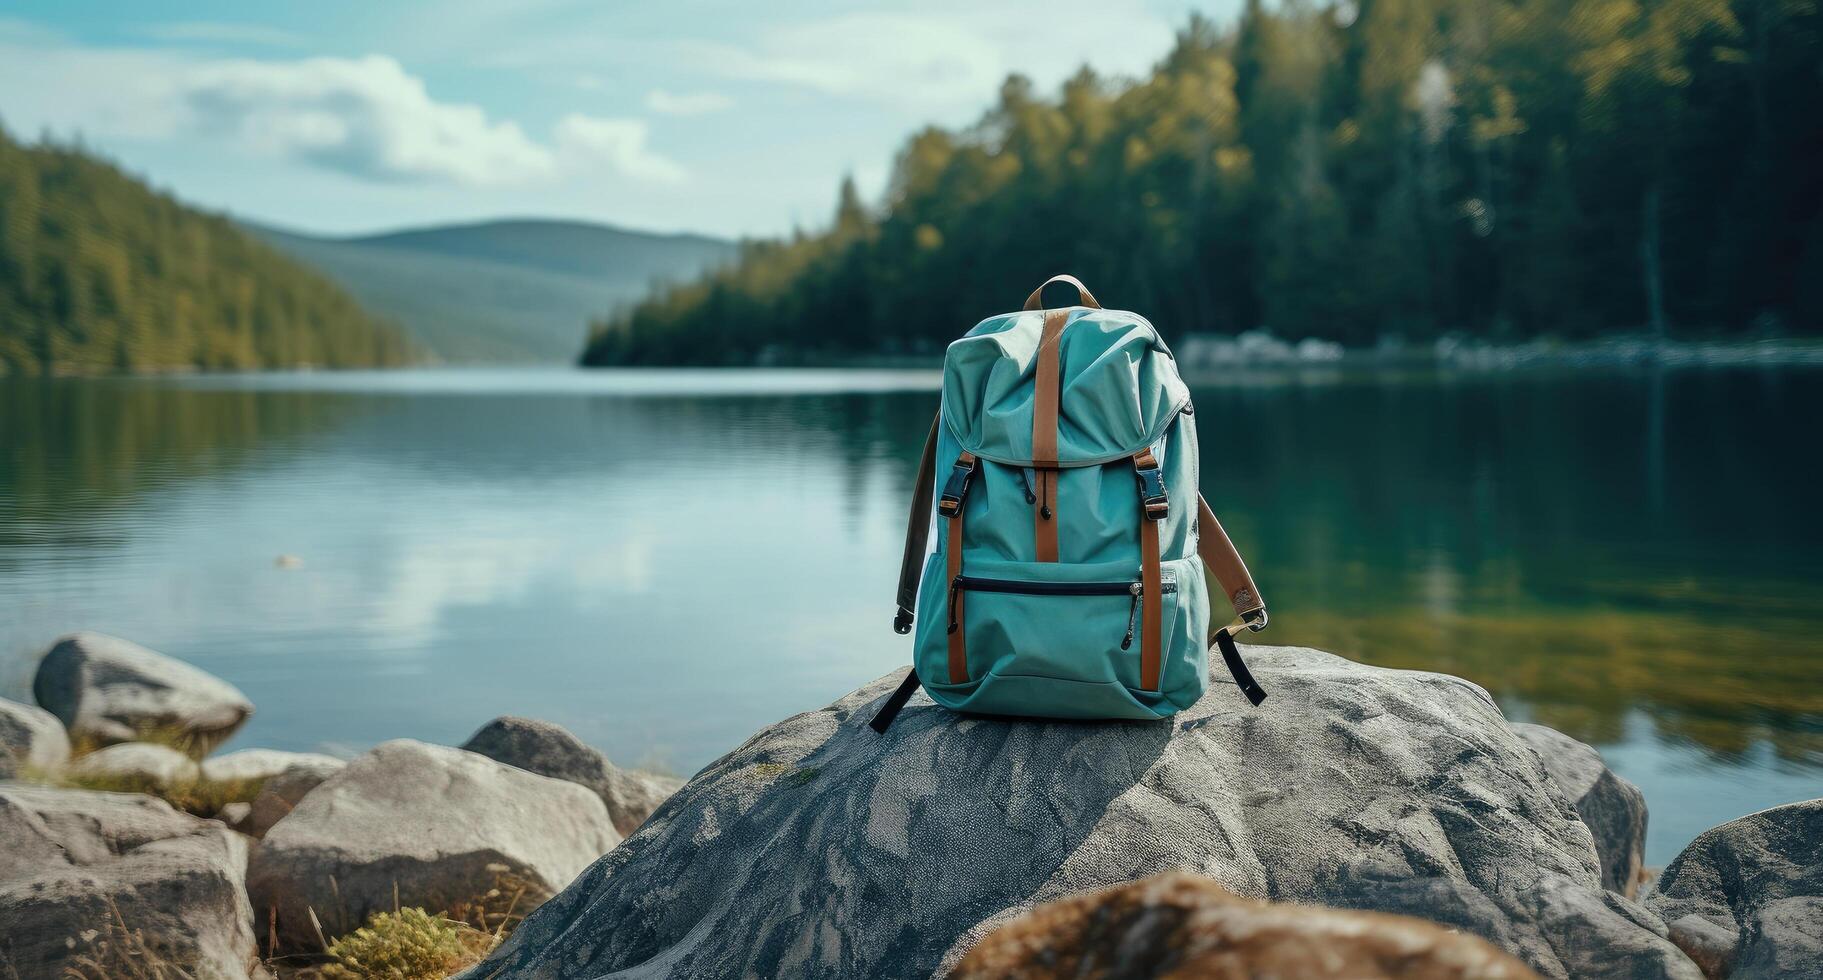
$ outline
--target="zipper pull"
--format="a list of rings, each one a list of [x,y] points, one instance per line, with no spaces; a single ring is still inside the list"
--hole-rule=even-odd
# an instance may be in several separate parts
[[[948,603],[948,618],[947,633],[955,633],[958,628],[957,609],[957,602],[960,590],[960,575],[952,583],[949,594]]]
[[[1052,485],[1051,481],[1055,479],[1054,475],[1041,474],[1039,478],[1041,487],[1044,491],[1044,499],[1040,511],[1040,516],[1047,521],[1053,518],[1053,511],[1049,505],[1050,501]],[[1028,503],[1033,501],[1030,497]]]
[[[1131,585],[1129,590],[1131,598],[1129,616],[1125,635],[1121,644],[1121,650],[1130,650],[1134,636],[1139,603],[1144,586],[1136,582]]]

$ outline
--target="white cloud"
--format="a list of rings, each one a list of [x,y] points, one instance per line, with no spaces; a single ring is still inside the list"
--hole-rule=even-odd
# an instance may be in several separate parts
[[[317,57],[291,60],[223,59],[177,51],[86,47],[0,21],[0,89],[9,92],[8,123],[27,132],[46,125],[99,138],[156,141],[203,137],[231,149],[298,161],[372,182],[441,182],[467,186],[496,186],[546,182],[587,170],[639,181],[677,182],[684,177],[681,167],[649,147],[646,123],[637,119],[569,115],[558,123],[549,142],[531,138],[516,122],[492,117],[478,105],[438,101],[423,81],[389,56]]]
[[[571,114],[560,120],[555,131],[559,150],[568,165],[576,167],[605,166],[615,172],[638,179],[657,182],[674,183],[684,179],[683,169],[667,158],[654,152],[647,147],[648,127],[642,119],[608,118]]]
[[[371,56],[357,59],[313,58],[286,62],[239,60],[206,63],[186,72],[180,94],[194,124],[205,131],[230,134],[246,145],[281,156],[295,156],[327,168],[374,180],[437,178],[468,184],[510,183],[547,175],[555,165],[550,150],[530,140],[514,122],[490,120],[479,106],[438,102],[430,96],[423,82],[389,57]]]
[[[711,91],[677,94],[661,89],[655,89],[648,92],[644,104],[651,111],[667,115],[688,116],[706,114],[726,110],[733,106],[733,100],[720,93]]]
[[[1018,71],[1045,85],[1055,84],[1086,62],[1105,74],[1141,74],[1171,45],[1171,23],[1132,4],[1083,2],[1057,4],[1041,12],[988,5],[964,10],[846,14],[761,30],[750,43],[686,42],[679,47],[685,60],[699,70],[738,79],[795,85],[831,95],[938,113],[982,105],[1010,72]]]

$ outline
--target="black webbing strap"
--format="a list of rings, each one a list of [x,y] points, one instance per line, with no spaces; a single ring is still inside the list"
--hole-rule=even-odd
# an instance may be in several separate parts
[[[1224,628],[1216,633],[1216,644],[1235,681],[1249,701],[1256,707],[1265,700],[1266,694],[1257,683],[1242,659],[1232,635]]]
[[[917,594],[927,546],[934,490],[934,462],[941,418],[940,413],[933,421],[923,449],[914,484],[914,492],[908,517],[905,543],[896,597],[897,609],[893,625],[896,633],[905,634],[911,631]]]
[[[920,687],[920,681],[914,668],[907,675],[896,690],[890,695],[868,725],[878,733],[884,734],[891,725],[912,694]]]

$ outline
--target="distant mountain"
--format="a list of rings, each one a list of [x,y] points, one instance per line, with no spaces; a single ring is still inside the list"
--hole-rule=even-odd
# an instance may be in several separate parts
[[[327,278],[266,244],[225,218],[191,208],[76,146],[18,144],[0,129],[0,374],[104,373],[185,369],[341,368],[397,365],[419,353],[397,327],[373,316]]]
[[[654,281],[691,279],[733,257],[734,243],[698,235],[637,232],[597,224],[549,220],[504,220],[434,227],[347,238],[318,237],[256,226],[250,228],[280,249],[326,273],[372,309],[396,319],[437,356],[449,362],[572,362],[585,344],[588,320],[642,298]]]

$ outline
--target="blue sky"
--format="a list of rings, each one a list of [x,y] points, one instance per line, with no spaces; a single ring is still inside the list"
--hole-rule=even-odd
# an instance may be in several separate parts
[[[852,172],[871,199],[879,196],[902,138],[923,124],[966,125],[988,104],[1007,71],[1024,71],[1048,91],[1084,61],[1109,75],[1139,75],[1161,56],[1192,8],[1231,23],[1240,1],[1070,0],[1006,3],[579,3],[554,0],[275,4],[210,2],[162,3],[12,0],[0,16],[0,120],[18,136],[81,134],[86,143],[193,203],[284,226],[334,234],[500,216],[576,217],[644,228],[764,236],[826,221],[841,174]]]

